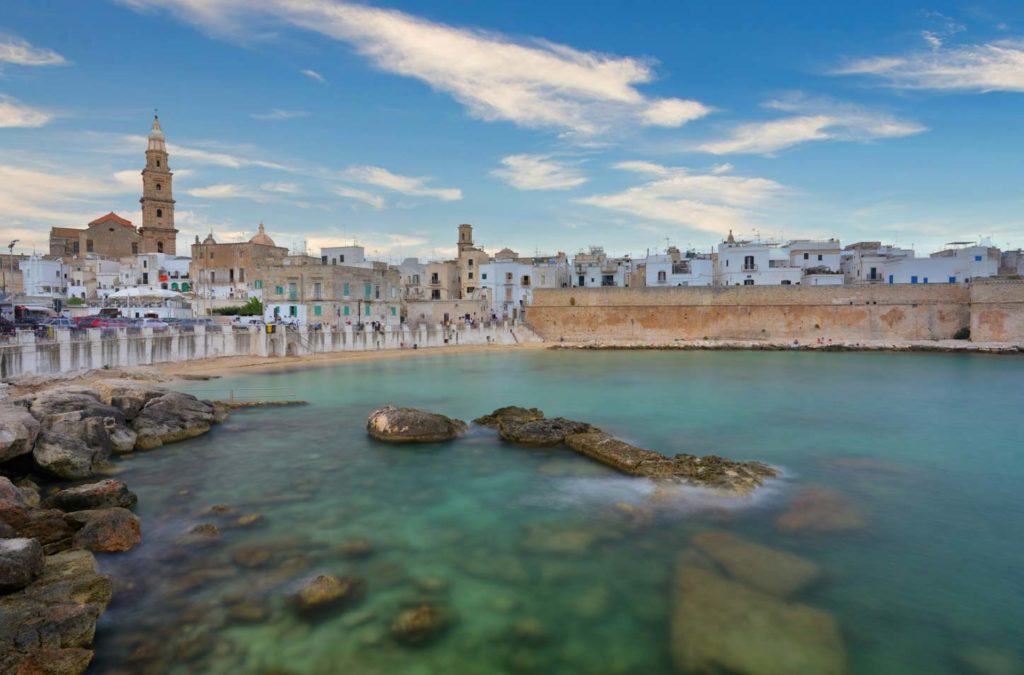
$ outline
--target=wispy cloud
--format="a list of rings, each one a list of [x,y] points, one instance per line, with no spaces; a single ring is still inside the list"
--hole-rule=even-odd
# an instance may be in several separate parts
[[[575,200],[579,203],[643,218],[661,221],[712,232],[719,233],[748,224],[757,214],[757,210],[785,191],[783,186],[769,179],[722,175],[693,173],[685,168],[664,166],[643,160],[617,163],[615,168],[649,176],[648,182],[617,193],[595,195]]]
[[[198,164],[218,166],[235,169],[248,168],[260,168],[284,171],[293,171],[294,169],[278,162],[251,156],[252,152],[258,152],[257,148],[225,148],[219,147],[208,149],[192,146],[185,146],[168,142],[167,147],[172,163],[177,159],[182,158]],[[137,152],[139,148],[146,148],[146,136],[132,135],[122,135],[120,139],[120,150],[128,152]]]
[[[431,197],[444,201],[457,201],[462,199],[462,191],[457,188],[434,188],[427,185],[428,178],[405,176],[393,173],[385,168],[374,166],[354,166],[345,170],[342,174],[343,178],[353,182],[373,185],[411,196]]]
[[[553,159],[550,155],[517,154],[504,157],[501,161],[503,168],[493,170],[491,174],[503,180],[519,190],[557,190],[573,188],[586,183],[587,179],[577,167],[573,164]]]
[[[915,122],[900,119],[888,113],[827,99],[815,99],[796,96],[786,99],[767,102],[764,107],[781,112],[792,113],[789,117],[761,122],[743,124],[736,127],[724,138],[699,144],[690,149],[718,155],[738,153],[757,154],[769,154],[804,142],[832,140],[843,141],[866,141],[915,135],[928,129]]]
[[[487,121],[504,120],[526,127],[554,129],[589,136],[614,128],[635,125],[677,126],[710,113],[710,107],[696,101],[674,98],[651,98],[636,89],[656,77],[650,59],[617,56],[573,48],[539,39],[514,39],[489,32],[437,23],[402,12],[331,0],[260,0],[256,2],[229,0],[121,0],[136,8],[167,8],[209,31],[239,38],[247,23],[274,20],[354,45],[357,51],[383,71],[417,79],[459,100],[474,117]]]
[[[275,193],[293,195],[301,193],[301,189],[296,183],[284,182],[268,182],[259,186],[261,190]]]
[[[53,119],[53,114],[43,109],[27,105],[9,96],[0,94],[0,128],[33,128],[43,126]]]
[[[298,118],[307,117],[308,113],[304,111],[296,111],[280,109],[275,108],[263,113],[254,113],[250,116],[254,119],[262,121],[280,121]]]
[[[33,46],[25,40],[9,34],[0,34],[0,62],[23,66],[49,66],[64,65],[68,63],[64,57],[51,49],[39,48]]]
[[[946,46],[938,36],[925,37],[933,48],[928,51],[917,51],[898,56],[874,57],[854,60],[832,72],[838,75],[862,75],[881,78],[887,86],[902,89],[959,92],[986,92],[999,91],[1024,92],[1024,39],[1007,39],[979,45]]]
[[[251,199],[256,194],[248,189],[236,184],[214,184],[207,186],[193,188],[186,191],[189,196],[206,199],[229,199],[244,198]]]
[[[326,83],[326,79],[323,75],[316,71],[311,69],[303,69],[299,72],[303,75],[309,78],[321,83]]]
[[[365,191],[343,186],[336,186],[331,189],[335,194],[344,198],[360,202],[368,205],[378,210],[384,209],[386,206],[385,200],[381,196]]]

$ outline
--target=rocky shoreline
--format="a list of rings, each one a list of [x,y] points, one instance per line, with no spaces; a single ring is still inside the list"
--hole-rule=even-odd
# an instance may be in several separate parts
[[[976,353],[1010,355],[1024,354],[1024,343],[977,343],[965,340],[921,341],[910,341],[894,342],[888,341],[824,342],[732,340],[680,340],[669,342],[631,341],[599,342],[566,342],[550,344],[548,348],[554,350],[644,351],[793,351],[848,352],[920,352],[943,353]]]
[[[87,483],[113,471],[110,457],[152,449],[207,433],[213,424],[225,421],[229,410],[254,404],[207,401],[130,377],[102,377],[105,373],[94,373],[80,382],[59,379],[21,382],[17,396],[0,398],[0,672],[70,675],[83,672],[92,660],[91,646],[98,618],[112,598],[111,580],[98,572],[95,554],[130,551],[142,542],[141,523],[131,511],[138,499],[123,482],[111,478]],[[277,403],[261,401],[259,407]]]

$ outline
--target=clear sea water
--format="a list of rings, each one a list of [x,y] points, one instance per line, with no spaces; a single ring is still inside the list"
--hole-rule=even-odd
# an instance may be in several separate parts
[[[672,580],[678,556],[701,529],[722,529],[820,563],[825,577],[794,600],[832,613],[840,626],[851,673],[971,673],[971,657],[1021,667],[1024,642],[1024,359],[978,355],[772,352],[601,352],[531,351],[434,355],[274,373],[242,374],[185,388],[204,397],[296,395],[309,406],[241,411],[206,436],[125,459],[121,476],[138,495],[145,542],[131,553],[103,556],[102,567],[117,579],[115,601],[101,620],[92,672],[440,674],[483,673],[675,673],[670,650]],[[468,420],[508,403],[540,407],[548,414],[586,420],[639,445],[671,454],[683,452],[762,460],[783,468],[785,475],[748,500],[719,502],[694,493],[668,499],[645,480],[626,478],[563,449],[528,449],[502,444],[490,430],[476,428],[457,442],[417,447],[375,444],[364,433],[368,412],[386,403],[421,407]],[[842,494],[867,524],[857,531],[801,534],[780,531],[774,521],[808,485]],[[363,578],[366,595],[350,607],[313,621],[297,616],[289,599],[299,585],[320,572]],[[454,620],[436,639],[417,648],[398,644],[389,633],[390,622],[399,610],[426,602],[442,607]],[[182,533],[204,521],[219,524],[221,537],[208,545],[181,544]],[[368,540],[374,552],[362,558],[345,557],[340,547],[351,540]],[[232,556],[257,548],[266,559],[257,567],[238,566]],[[230,528],[233,517],[257,512],[264,520],[250,527]],[[232,514],[207,514],[218,503],[232,507]]]

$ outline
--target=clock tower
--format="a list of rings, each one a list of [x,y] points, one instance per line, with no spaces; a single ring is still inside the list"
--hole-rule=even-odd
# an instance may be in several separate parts
[[[143,183],[143,194],[140,200],[142,211],[142,225],[138,232],[142,237],[142,253],[165,253],[176,256],[176,239],[177,231],[174,226],[174,200],[172,196],[172,173],[169,167],[164,135],[157,116],[155,114],[146,151],[146,168],[142,171]]]

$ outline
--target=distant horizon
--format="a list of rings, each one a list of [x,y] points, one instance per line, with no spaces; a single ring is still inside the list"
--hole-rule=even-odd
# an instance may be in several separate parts
[[[145,137],[157,108],[171,154],[180,253],[211,231],[220,242],[249,238],[262,221],[280,246],[310,250],[357,241],[372,258],[450,259],[458,223],[473,223],[477,244],[492,252],[508,247],[523,255],[574,254],[595,244],[614,257],[665,251],[666,247],[709,252],[732,230],[737,238],[879,241],[929,255],[956,241],[988,239],[1003,251],[1024,247],[1024,201],[1020,120],[1024,105],[1024,5],[997,0],[964,7],[951,2],[830,4],[729,2],[706,5],[601,3],[581,12],[572,4],[469,5],[454,1],[354,4],[333,0],[241,2],[237,0],[118,0],[96,3],[10,1],[0,28],[0,204],[5,242],[19,238],[15,253],[45,252],[50,227],[81,227],[110,210],[138,224]]]

